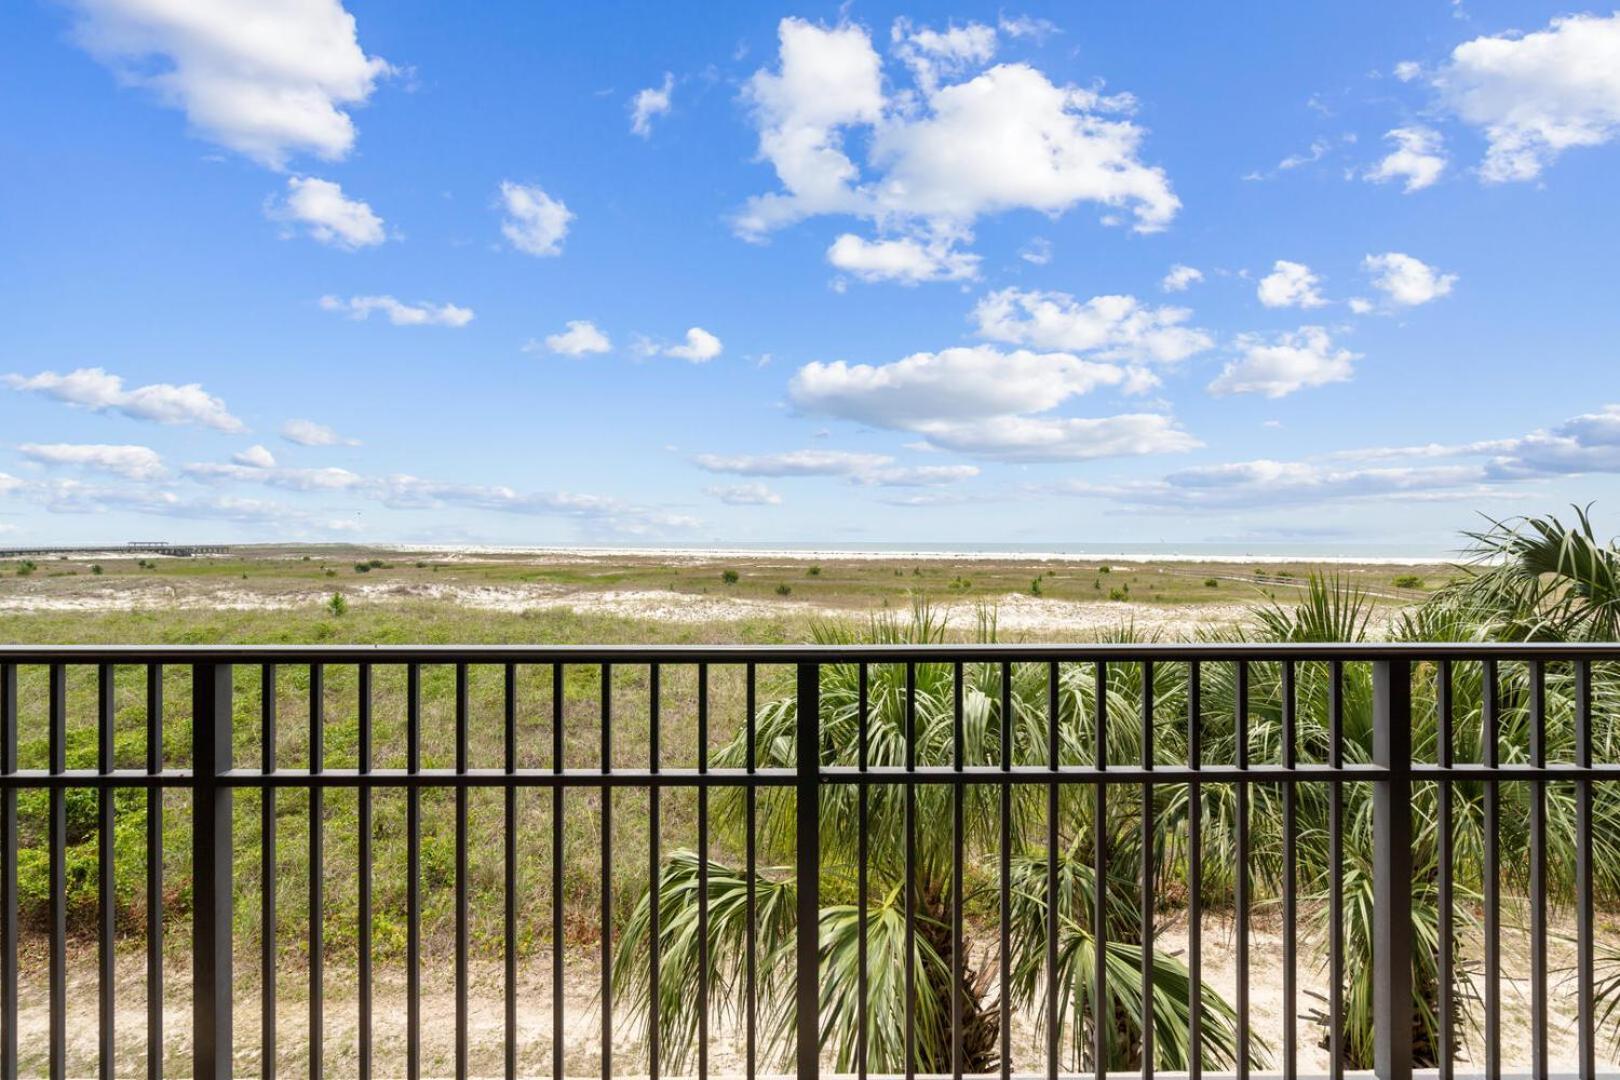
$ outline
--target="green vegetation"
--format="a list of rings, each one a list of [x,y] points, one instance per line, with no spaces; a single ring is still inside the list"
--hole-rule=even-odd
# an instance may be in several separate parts
[[[340,593],[333,593],[326,603],[326,609],[335,617],[340,617],[347,613],[349,606],[347,599]]]
[[[738,583],[740,579],[740,575],[737,571],[728,569],[722,572],[721,577],[724,584],[730,585],[734,585]]]
[[[781,583],[776,586],[775,593],[780,596],[787,596],[791,594],[793,588],[785,583]]]
[[[1212,577],[1204,579],[1204,587],[1213,589],[1219,587],[1219,579]]]

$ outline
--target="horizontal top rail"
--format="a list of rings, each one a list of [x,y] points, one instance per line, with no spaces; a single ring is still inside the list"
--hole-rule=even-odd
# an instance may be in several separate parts
[[[775,664],[868,662],[877,664],[955,660],[974,662],[1128,661],[1347,660],[1620,660],[1620,643],[1514,642],[1209,643],[1189,642],[1149,642],[1145,643],[1067,643],[776,645],[351,645],[0,645],[0,662],[20,664],[67,663],[245,663],[250,662],[424,664],[479,663],[659,663]]]

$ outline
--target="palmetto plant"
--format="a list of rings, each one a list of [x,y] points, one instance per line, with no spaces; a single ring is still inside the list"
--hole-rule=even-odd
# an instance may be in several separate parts
[[[963,974],[965,1068],[976,1072],[996,1064],[999,994],[1043,1020],[1055,994],[1065,1056],[1073,1066],[1091,1065],[1092,1024],[1104,1017],[1108,1068],[1135,1067],[1141,1054],[1141,794],[1136,785],[1111,785],[1100,821],[1088,785],[1061,786],[1057,851],[1047,851],[1045,790],[1016,784],[1011,802],[1010,981],[998,987],[995,952],[969,948]],[[1389,627],[1386,636],[1403,641],[1613,640],[1620,625],[1620,551],[1597,541],[1586,513],[1573,529],[1546,517],[1479,532],[1465,576]],[[1325,957],[1331,882],[1340,879],[1344,904],[1343,1065],[1372,1065],[1373,841],[1370,784],[1342,784],[1343,859],[1331,859],[1329,785],[1293,784],[1297,824],[1295,873],[1305,932]],[[1246,873],[1257,908],[1279,900],[1285,888],[1283,785],[1248,786],[1249,860],[1237,861],[1238,789],[1211,782],[1193,803],[1185,784],[1154,787],[1147,859],[1157,883],[1187,882],[1189,820],[1197,815],[1203,833],[1201,895],[1209,908],[1230,904],[1238,873]],[[657,1009],[669,1065],[679,1068],[693,1052],[697,1028],[697,855],[672,855],[623,933],[614,973],[619,998],[635,1010]],[[871,899],[867,919],[869,1066],[884,1072],[904,1067],[904,790],[874,783],[869,789],[866,837]],[[950,1067],[950,886],[955,852],[950,785],[916,786],[915,1066],[924,1071]],[[844,1070],[856,1065],[858,919],[854,901],[860,826],[855,785],[825,785],[820,806],[823,865],[820,927],[822,1042]],[[962,666],[964,764],[997,764],[1004,726],[1015,765],[1048,765],[1048,668],[1039,664],[1012,665],[1011,711],[1003,716],[1000,664]],[[1062,664],[1057,671],[1057,735],[1061,763],[1091,763],[1100,691],[1109,763],[1139,760],[1143,666],[1116,662],[1098,679],[1092,664]],[[1432,1065],[1439,1055],[1440,815],[1437,784],[1418,783],[1413,791],[1414,1060]],[[1189,975],[1178,959],[1160,951],[1150,964],[1155,1065],[1229,1067],[1242,1033],[1232,1008],[1207,986],[1200,989],[1202,1045],[1188,1046]],[[789,870],[765,868],[757,874],[760,1017],[778,1057],[792,1043],[794,887]],[[1368,637],[1373,610],[1366,596],[1336,580],[1312,578],[1298,604],[1258,610],[1246,630],[1211,635],[1212,640],[1351,643]],[[711,1000],[720,1012],[741,1008],[745,877],[718,859],[708,869]],[[1452,781],[1453,935],[1469,935],[1487,864],[1486,784]],[[994,920],[1000,833],[999,787],[969,784],[964,795],[963,869],[978,910]],[[950,765],[954,752],[955,671],[952,664],[918,664],[914,672],[916,764]],[[1250,762],[1283,761],[1285,677],[1281,663],[1249,663],[1243,716]],[[907,691],[903,666],[869,668],[867,761],[875,767],[905,763]],[[859,676],[853,664],[822,668],[820,732],[823,764],[855,764],[859,745]],[[1200,666],[1202,759],[1209,764],[1236,760],[1239,710],[1237,665],[1207,661]],[[1329,664],[1300,662],[1294,668],[1296,753],[1300,762],[1326,762],[1330,753],[1332,674]],[[1534,670],[1527,664],[1502,664],[1496,675],[1496,747],[1501,763],[1529,762]],[[1509,898],[1528,893],[1531,784],[1499,784],[1500,889]],[[1572,904],[1577,841],[1574,793],[1567,784],[1544,789],[1549,903]],[[1483,762],[1487,738],[1485,666],[1458,663],[1450,669],[1454,761]],[[1154,670],[1154,761],[1186,761],[1189,668],[1165,662]],[[1344,664],[1338,686],[1343,759],[1353,765],[1372,761],[1374,699],[1370,664]],[[1601,903],[1620,899],[1620,794],[1599,783],[1593,807],[1594,888]],[[1543,671],[1547,758],[1573,758],[1577,684],[1570,665],[1550,662]],[[1412,750],[1418,761],[1438,761],[1440,668],[1421,662],[1412,667]],[[1595,664],[1593,753],[1600,761],[1620,760],[1620,673]],[[759,710],[757,766],[793,766],[798,718],[790,696]],[[794,813],[787,793],[759,794],[761,863],[792,865]],[[1103,830],[1107,999],[1095,1009],[1094,852],[1098,828]],[[910,621],[878,621],[862,639],[877,642],[943,641],[945,629],[923,608]],[[716,796],[721,848],[741,849],[742,801],[736,794]],[[1058,889],[1058,977],[1046,975],[1048,877],[1055,865]],[[660,986],[648,985],[649,906],[659,905]],[[1612,1030],[1620,1013],[1620,973],[1602,979],[1603,1020]],[[740,738],[719,753],[719,765],[743,766],[746,747]],[[848,631],[826,628],[816,635],[825,644],[853,641]],[[1458,984],[1456,1020],[1468,1021],[1466,984]],[[1269,1049],[1249,1033],[1257,1065]],[[980,620],[979,637],[994,637],[993,620]]]
[[[1046,850],[1045,794],[1017,784],[1011,800],[1012,867],[1010,985],[996,986],[997,956],[969,945],[958,990],[964,1004],[964,1066],[969,1072],[994,1068],[999,1050],[999,995],[1044,1017],[1048,995],[1055,993],[1066,1028],[1065,1053],[1074,1064],[1088,1063],[1096,949],[1090,917],[1095,880],[1088,859],[1095,827],[1089,793],[1065,784],[1059,810],[1057,979],[1046,978],[1046,877],[1054,855]],[[694,1052],[698,1019],[697,854],[681,852],[671,856],[626,925],[615,964],[616,997],[640,1012],[656,1008],[669,1066],[680,1069]],[[868,1061],[874,1071],[899,1071],[905,1066],[905,793],[897,787],[875,784],[868,789],[866,842],[870,888],[866,930]],[[925,1072],[949,1069],[952,972],[949,927],[954,843],[950,785],[917,785],[915,798],[915,1066]],[[859,797],[855,784],[825,785],[820,806],[822,861],[820,926],[822,1043],[843,1070],[856,1067],[859,996],[857,881]],[[1142,944],[1137,919],[1140,795],[1122,790],[1112,794],[1102,826],[1109,851],[1104,961],[1109,971],[1110,1068],[1133,1064],[1140,1054]],[[962,667],[965,765],[998,763],[1004,724],[1015,764],[1046,764],[1049,727],[1047,669],[1042,665],[1013,666],[1009,714],[1003,716],[1000,664],[967,664]],[[1190,985],[1187,970],[1174,955],[1153,953],[1151,988],[1156,1063],[1163,1069],[1183,1069],[1196,1053],[1207,1068],[1228,1067],[1234,1060],[1239,1028],[1232,1008],[1208,987],[1200,989],[1202,1046],[1188,1046]],[[760,1016],[771,1052],[780,1058],[793,1037],[794,884],[787,869],[761,869],[757,876]],[[734,867],[712,859],[708,871],[710,994],[717,1012],[734,1016],[744,1003],[745,876]],[[945,765],[954,760],[954,669],[952,664],[917,664],[913,692],[917,765]],[[907,682],[903,665],[873,665],[869,672],[866,757],[872,766],[903,765],[907,757]],[[971,906],[996,891],[994,869],[1000,849],[999,787],[971,784],[964,789],[964,870]],[[860,747],[859,672],[855,665],[828,665],[821,672],[821,748],[823,764],[854,764]],[[1090,671],[1062,669],[1058,691],[1058,737],[1062,762],[1090,761],[1095,686]],[[757,721],[758,767],[795,765],[796,700],[785,698],[761,706]],[[1122,761],[1139,752],[1134,714],[1127,712],[1138,673],[1123,667],[1109,676],[1110,756]],[[788,798],[760,794],[758,837],[763,862],[791,863],[794,813]],[[922,607],[910,621],[877,620],[862,638],[877,642],[941,642],[946,628]],[[738,848],[744,819],[740,797],[717,796],[716,821]],[[660,986],[650,986],[647,961],[653,902],[659,905]],[[716,755],[720,766],[745,765],[746,744],[740,737]],[[855,636],[831,626],[817,631],[819,643],[849,643]],[[987,621],[979,636],[994,636]]]

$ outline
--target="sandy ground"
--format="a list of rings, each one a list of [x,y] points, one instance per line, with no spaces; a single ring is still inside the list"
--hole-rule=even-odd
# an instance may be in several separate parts
[[[566,963],[564,1014],[567,1076],[600,1076],[600,970],[594,946],[571,951]],[[551,1074],[551,956],[542,949],[519,966],[518,1055],[521,1075]],[[501,963],[482,960],[472,964],[469,989],[470,1072],[474,1075],[500,1075],[504,1032],[503,977]],[[1283,952],[1281,926],[1259,914],[1251,931],[1251,1025],[1274,1048],[1279,1047],[1285,1003],[1281,991]],[[455,993],[448,957],[424,964],[422,1014],[423,1076],[446,1076],[454,1073]],[[93,944],[70,953],[68,1075],[94,1075],[97,1045],[97,987]],[[352,1076],[357,1067],[358,1011],[353,972],[334,963],[327,966],[323,1063],[331,1076]],[[116,1031],[118,1076],[145,1074],[146,998],[143,956],[133,951],[119,956]],[[399,964],[380,965],[373,986],[375,1070],[380,1077],[403,1074],[406,1038],[404,977]],[[1523,933],[1504,932],[1503,1043],[1506,1064],[1527,1065],[1529,1040],[1528,951]],[[1550,1056],[1554,1069],[1573,1069],[1576,1047],[1571,979],[1574,957],[1567,926],[1554,925],[1548,954],[1553,986],[1550,1005]],[[301,968],[281,975],[278,1000],[278,1074],[307,1075],[309,1042],[307,975]],[[1302,947],[1298,983],[1298,1056],[1301,1073],[1327,1072],[1324,1032],[1312,1015],[1326,1009],[1326,986],[1319,957]],[[23,1076],[44,1075],[47,1010],[43,963],[24,963],[19,1021]],[[166,974],[165,1053],[168,1075],[189,1074],[190,998],[188,966],[171,958]],[[256,957],[242,955],[234,1021],[237,1071],[246,1076],[260,1073],[260,997],[256,982]],[[1218,912],[1206,918],[1202,931],[1205,979],[1231,1001],[1236,996],[1235,925]],[[744,1064],[742,1035],[737,1023],[718,1015],[713,1022],[710,1059],[713,1076],[740,1076]],[[616,1022],[613,1055],[617,1075],[646,1074],[645,1045],[640,1027],[626,1018]],[[1033,1015],[1014,1013],[1014,1069],[1039,1073],[1044,1062]],[[1157,947],[1184,956],[1188,937],[1184,920],[1161,927]],[[979,963],[993,964],[994,928],[984,927],[972,934],[970,949]],[[1468,1032],[1460,1066],[1473,1065],[1480,1053],[1478,1032]],[[1599,1042],[1612,1066],[1614,1046]],[[1464,945],[1464,955],[1477,961],[1477,949]]]
[[[670,591],[581,589],[555,585],[483,586],[401,582],[351,585],[342,590],[352,603],[430,603],[506,613],[552,610],[686,624],[701,624],[777,618],[822,619],[866,618],[868,612],[787,600],[771,601],[722,596],[694,595]],[[15,588],[0,595],[0,613],[187,610],[320,611],[328,600],[331,590],[273,592],[190,584],[186,587],[98,582],[95,586],[75,590]],[[991,602],[1000,631],[1016,635],[1045,631],[1096,632],[1134,623],[1140,633],[1179,637],[1240,620],[1250,610],[1246,605],[1221,603],[1180,606],[1056,600],[1009,592]],[[936,603],[935,611],[961,629],[976,625],[978,603]]]

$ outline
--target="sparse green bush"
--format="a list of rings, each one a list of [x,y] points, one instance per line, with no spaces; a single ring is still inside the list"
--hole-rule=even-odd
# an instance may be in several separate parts
[[[811,577],[819,577],[822,572],[822,567],[819,565],[811,565],[807,571],[807,575]]]
[[[366,562],[361,562],[354,565],[354,571],[357,573],[369,573],[373,566]]]
[[[339,592],[334,592],[325,604],[326,608],[334,617],[341,617],[348,611],[349,605],[345,597]]]
[[[1415,589],[1419,589],[1423,588],[1424,582],[1420,576],[1413,574],[1395,576],[1393,583],[1397,588]]]
[[[775,591],[778,596],[786,596],[790,595],[792,591],[791,586],[784,583],[777,585]]]
[[[1106,564],[1105,564],[1098,567],[1098,573],[1104,575],[1111,574],[1111,566]]]
[[[1029,591],[1034,595],[1039,596],[1042,592],[1042,580],[1039,576],[1031,581]]]
[[[104,573],[104,569],[100,563],[90,565],[90,572],[94,575],[99,576]]]
[[[1109,592],[1109,600],[1121,602],[1129,600],[1129,592],[1128,587],[1124,588],[1112,588]]]
[[[724,584],[731,585],[737,584],[740,579],[740,575],[737,571],[728,569],[722,572],[721,577]]]
[[[1219,584],[1218,579],[1212,577],[1205,579],[1204,584],[1205,588],[1218,588]]]

